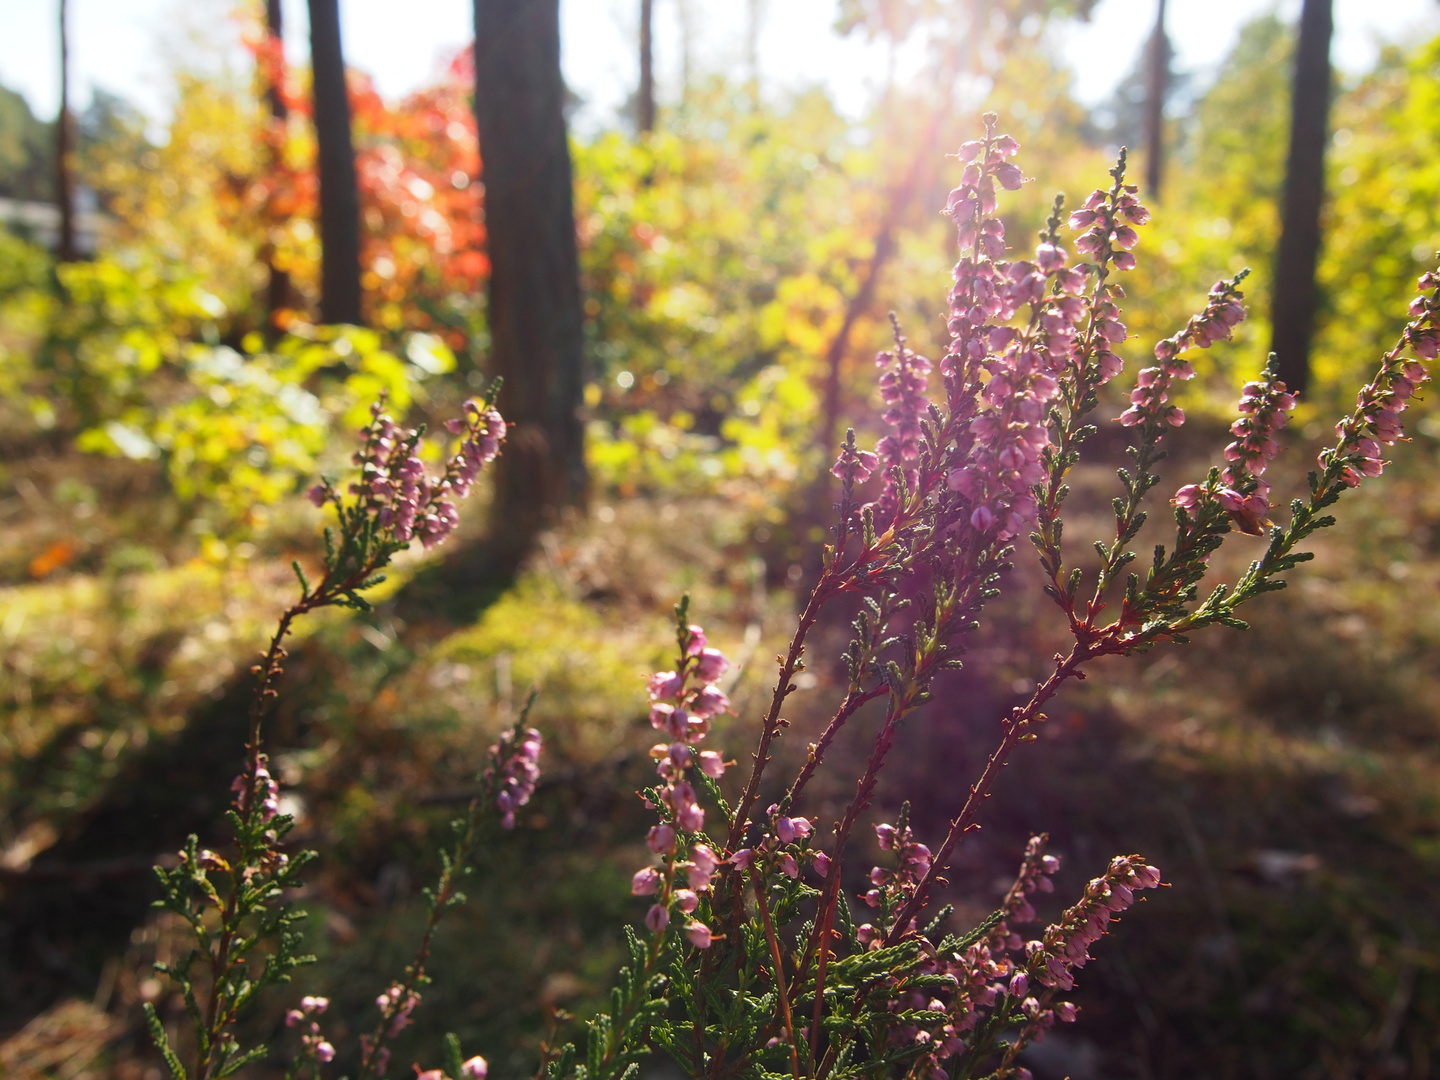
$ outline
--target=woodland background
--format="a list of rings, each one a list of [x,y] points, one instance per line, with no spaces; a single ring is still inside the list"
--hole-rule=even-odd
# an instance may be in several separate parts
[[[830,517],[826,470],[844,426],[879,427],[871,361],[896,310],[917,349],[938,356],[951,252],[943,206],[953,149],[991,108],[1021,143],[1027,183],[1007,224],[1014,243],[1039,227],[1055,189],[1081,196],[1099,183],[1121,144],[1155,214],[1128,282],[1131,361],[1198,309],[1213,279],[1249,265],[1252,315],[1232,344],[1206,352],[1174,457],[1194,472],[1219,445],[1236,390],[1275,346],[1291,380],[1310,383],[1279,472],[1297,485],[1346,396],[1399,328],[1414,279],[1440,249],[1440,39],[1387,47],[1367,74],[1343,79],[1326,65],[1328,3],[1306,0],[1301,30],[1271,14],[1248,23],[1213,81],[1186,80],[1160,30],[1104,108],[1077,104],[1048,27],[1085,9],[1075,0],[843,0],[836,20],[900,57],[861,123],[844,118],[822,88],[777,94],[748,71],[690,65],[678,96],[655,96],[649,0],[638,0],[642,76],[629,111],[614,127],[567,139],[553,0],[476,0],[479,48],[459,51],[432,87],[395,101],[344,65],[334,0],[311,0],[313,70],[288,68],[275,44],[279,6],[239,3],[229,16],[250,60],[232,71],[175,61],[173,114],[161,138],[126,101],[100,93],[48,120],[0,91],[0,554],[0,1074],[156,1080],[140,1004],[177,1011],[149,965],[177,948],[176,926],[152,912],[151,866],[193,831],[213,835],[240,757],[249,663],[293,585],[287,562],[314,552],[320,517],[299,493],[316,471],[343,468],[351,430],[379,392],[413,418],[444,418],[482,376],[507,376],[501,407],[516,425],[495,484],[442,557],[406,561],[372,614],[317,619],[298,643],[271,732],[288,808],[322,858],[303,899],[316,964],[293,989],[333,994],[342,1061],[375,996],[408,954],[446,823],[466,800],[479,757],[535,683],[546,778],[518,830],[487,847],[466,908],[445,925],[432,987],[397,1059],[453,1029],[502,1076],[529,1073],[539,1044],[594,1010],[617,963],[646,816],[633,793],[649,770],[642,678],[663,657],[671,603],[687,590],[713,641],[742,663],[722,744],[740,754]],[[1136,909],[1084,974],[1081,1021],[1028,1053],[1037,1077],[1429,1077],[1440,1072],[1440,423],[1426,402],[1392,472],[1364,492],[1293,588],[1256,611],[1252,629],[1121,663],[1062,699],[951,875],[958,899],[982,915],[1031,830],[1048,830],[1067,863],[1061,897],[1113,851],[1143,851],[1174,886]],[[922,839],[956,806],[996,719],[1056,641],[1024,551],[964,671],[909,729],[881,801],[892,812],[908,794]],[[835,625],[793,705],[792,755],[844,684]],[[1077,473],[1071,529],[1103,524],[1119,440],[1104,431],[1101,461]],[[280,996],[246,1022],[285,1046]]]

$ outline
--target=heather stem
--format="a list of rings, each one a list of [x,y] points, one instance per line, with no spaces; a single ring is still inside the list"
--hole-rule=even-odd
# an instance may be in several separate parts
[[[752,869],[751,876],[753,889],[761,915],[772,957],[774,985],[782,1009],[783,1021],[789,1045],[792,1069],[794,1080],[800,1080],[798,1052],[788,992],[784,975],[782,957],[765,896],[762,876]]]
[[[934,857],[930,867],[897,917],[884,942],[886,946],[893,945],[903,937],[909,924],[918,914],[941,873],[947,868],[949,859],[962,836],[969,831],[980,806],[989,796],[990,790],[1014,748],[1028,732],[1031,723],[1038,721],[1040,707],[1054,695],[1070,677],[1082,677],[1081,666],[1095,654],[1093,647],[1076,642],[1067,656],[1060,658],[1050,676],[1037,689],[1025,706],[1017,708],[1004,723],[1004,737],[989,759],[980,777],[973,786],[959,814],[952,821],[944,841]]]

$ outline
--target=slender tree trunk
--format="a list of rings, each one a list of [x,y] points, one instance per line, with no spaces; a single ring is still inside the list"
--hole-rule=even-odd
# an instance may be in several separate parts
[[[1146,177],[1147,194],[1153,199],[1159,199],[1163,178],[1164,152],[1164,105],[1168,81],[1170,50],[1165,28],[1166,0],[1157,0],[1157,15],[1148,50],[1148,81],[1146,111],[1146,140],[1147,144]]]
[[[583,504],[587,483],[580,412],[584,381],[583,333],[569,147],[563,108],[565,90],[559,66],[559,0],[475,0],[475,102],[483,171],[486,226],[491,267],[488,301],[493,373],[506,379],[500,406],[512,428],[497,469],[492,531],[494,544],[522,552],[558,506]]]
[[[56,168],[56,198],[60,213],[60,226],[57,247],[58,258],[66,263],[77,258],[73,164],[73,124],[69,102],[68,55],[68,0],[59,0],[60,83],[60,103],[57,121]]]
[[[320,220],[322,251],[321,318],[327,324],[361,323],[359,206],[348,97],[341,41],[338,0],[309,0],[314,105],[313,110],[318,147]]]
[[[267,73],[266,97],[272,120],[270,155],[270,168],[278,169],[283,148],[283,128],[288,118],[288,110],[283,91],[284,68],[283,39],[283,17],[281,0],[266,0],[267,47],[274,52],[271,57],[272,64]],[[267,236],[262,247],[262,257],[267,269],[266,311],[267,315],[267,333],[273,341],[281,330],[278,320],[278,313],[291,306],[292,288],[289,274],[276,266],[274,245]],[[279,223],[271,218],[272,226]]]
[[[1324,162],[1331,88],[1330,45],[1333,29],[1332,0],[1304,0],[1300,20],[1292,95],[1292,122],[1284,195],[1282,232],[1278,250],[1272,316],[1272,345],[1280,378],[1294,391],[1306,390],[1309,378],[1309,349],[1317,298],[1316,269],[1321,240],[1320,217],[1324,193]]]
[[[269,48],[277,50],[279,56],[283,58],[283,13],[281,0],[266,0],[266,28]],[[288,108],[285,101],[279,73],[276,73],[269,81],[267,88],[267,102],[273,119],[283,121],[288,118]]]
[[[656,116],[656,107],[653,72],[653,0],[641,0],[639,38],[639,80],[637,110],[639,131],[644,135],[654,130]]]

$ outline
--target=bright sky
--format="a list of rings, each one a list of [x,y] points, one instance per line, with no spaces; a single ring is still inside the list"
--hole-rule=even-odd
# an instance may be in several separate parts
[[[83,105],[95,85],[122,95],[154,118],[167,114],[167,55],[195,55],[197,39],[211,43],[235,39],[228,0],[69,0],[74,98]],[[437,58],[470,38],[471,0],[341,0],[343,42],[348,63],[371,73],[386,96],[398,96],[426,82],[435,71]],[[847,114],[860,115],[882,66],[878,52],[860,41],[842,39],[831,30],[837,0],[761,0],[763,19],[759,46],[762,83],[772,88],[824,83]],[[561,0],[563,64],[568,84],[588,102],[580,123],[591,128],[608,123],[637,80],[634,44],[639,0]],[[1077,96],[1092,105],[1106,98],[1128,68],[1149,32],[1155,0],[1099,0],[1092,20],[1060,35],[1060,51],[1075,72]],[[37,115],[52,116],[58,107],[57,0],[0,0],[0,83],[23,92]],[[1416,41],[1440,32],[1440,0],[1335,0],[1337,30],[1333,58],[1342,71],[1359,72],[1372,63],[1381,41]],[[1204,79],[1225,54],[1245,20],[1277,7],[1284,18],[1296,16],[1298,0],[1169,0],[1168,27],[1179,67]],[[700,68],[738,67],[743,61],[747,3],[740,0],[687,0],[693,12],[692,55]],[[677,83],[682,52],[677,14],[682,0],[656,0],[656,63],[662,94]],[[288,50],[297,61],[305,57],[307,28],[305,0],[284,0]],[[1113,60],[1092,59],[1106,51]]]

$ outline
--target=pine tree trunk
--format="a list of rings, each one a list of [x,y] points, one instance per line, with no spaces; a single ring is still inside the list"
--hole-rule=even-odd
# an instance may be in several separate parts
[[[57,121],[56,198],[60,213],[60,224],[56,255],[63,262],[74,261],[77,256],[74,207],[73,150],[73,123],[69,105],[67,0],[59,0],[60,102]]]
[[[1149,45],[1149,64],[1146,109],[1146,139],[1147,143],[1146,176],[1147,193],[1150,198],[1159,200],[1163,178],[1164,150],[1164,104],[1168,82],[1170,50],[1164,27],[1166,6],[1166,0],[1157,0],[1156,22]]]
[[[361,323],[359,205],[337,0],[309,0],[314,104],[313,112],[318,146],[320,221],[322,249],[321,320],[328,324]]]
[[[1282,233],[1278,249],[1272,316],[1272,345],[1280,378],[1293,390],[1304,391],[1309,381],[1309,350],[1317,299],[1316,270],[1321,240],[1320,217],[1324,192],[1324,157],[1327,138],[1331,83],[1329,52],[1333,29],[1332,0],[1304,0],[1300,21],[1292,94],[1292,122],[1284,196]]]
[[[281,0],[266,0],[266,31],[272,48],[283,49],[283,14]],[[284,121],[288,116],[288,109],[278,79],[273,79],[267,87],[267,101],[272,118]]]
[[[292,305],[290,275],[275,265],[275,247],[267,237],[263,245],[261,256],[267,268],[266,313],[267,336],[273,341],[277,339],[281,330],[278,314]],[[274,127],[282,130],[274,132],[274,141],[271,145],[271,166],[276,168],[283,143],[283,128],[289,114],[282,87],[283,68],[271,69],[265,95]],[[281,0],[266,0],[266,28],[269,47],[280,54],[276,64],[283,64],[283,17]]]
[[[492,374],[506,379],[499,406],[512,427],[496,471],[492,537],[495,545],[523,552],[559,506],[583,504],[587,482],[580,415],[584,387],[583,334],[570,158],[563,106],[565,91],[560,69],[558,0],[475,0],[475,103],[483,172],[486,229],[491,267],[488,295]]]
[[[656,106],[653,73],[653,0],[641,0],[639,39],[639,80],[637,110],[638,129],[643,134],[653,131],[656,117]]]

